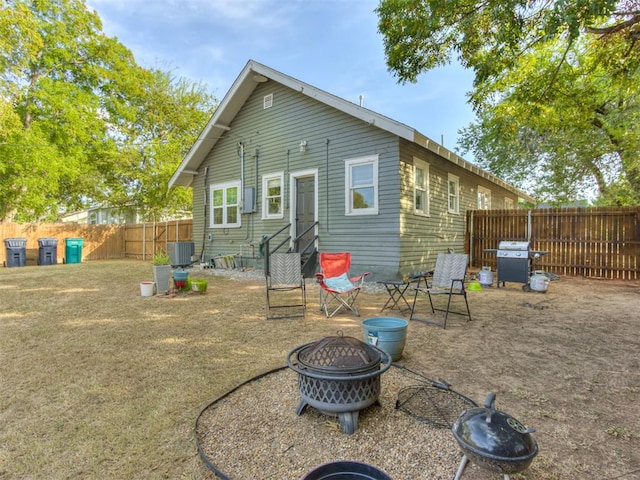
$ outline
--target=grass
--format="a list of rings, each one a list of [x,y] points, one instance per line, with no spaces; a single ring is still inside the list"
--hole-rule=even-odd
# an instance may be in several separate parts
[[[133,479],[214,479],[198,457],[193,435],[194,421],[202,408],[243,381],[284,364],[285,356],[293,347],[341,331],[361,338],[361,319],[378,315],[386,295],[361,295],[358,302],[362,317],[346,315],[328,319],[318,312],[317,289],[309,288],[307,318],[264,320],[264,281],[208,276],[207,294],[178,295],[172,298],[141,297],[139,283],[153,279],[151,262],[103,261],[68,265],[0,268],[0,479]],[[553,282],[546,295],[524,294],[518,286],[470,293],[473,322],[456,319],[446,330],[411,321],[403,363],[433,378],[442,377],[467,396],[481,402],[488,391],[496,392],[500,407],[535,429],[541,451],[529,470],[518,478],[632,478],[640,472],[638,403],[640,399],[638,368],[638,303],[640,284],[577,279]],[[544,312],[531,307],[531,302],[545,304]],[[190,278],[206,278],[194,272]]]
[[[4,269],[0,270],[0,342],[3,394],[0,398],[0,478],[212,478],[197,456],[192,434],[193,422],[202,407],[237,384],[265,370],[283,365],[286,352],[297,342],[307,341],[322,330],[307,320],[307,328],[298,328],[301,319],[272,323],[263,321],[262,282],[238,292],[237,281],[222,277],[210,277],[208,294],[179,296],[172,298],[140,297],[139,282],[152,278],[151,263],[108,261],[68,265]]]

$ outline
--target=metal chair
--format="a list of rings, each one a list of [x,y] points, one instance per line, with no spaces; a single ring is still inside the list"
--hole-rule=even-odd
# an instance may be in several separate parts
[[[347,309],[359,317],[359,312],[355,303],[357,297],[362,287],[365,277],[371,273],[367,272],[360,275],[352,277],[348,276],[351,263],[351,255],[348,251],[339,253],[320,253],[319,262],[322,273],[316,273],[316,277],[320,287],[320,309],[324,312],[327,317],[331,317],[343,309]]]
[[[301,267],[301,258],[300,253],[273,253],[269,259],[269,269],[266,275],[266,315],[267,319],[287,318],[298,317],[304,317],[306,309],[306,294],[305,281],[302,274]],[[300,301],[293,300],[291,292],[295,290],[300,290]],[[296,311],[287,314],[279,313],[284,309],[297,309]]]
[[[431,277],[423,277],[419,279],[415,292],[411,313],[410,320],[416,320],[434,324],[446,328],[449,313],[466,316],[470,322],[471,316],[469,306],[467,299],[467,293],[464,285],[468,258],[468,254],[439,253],[437,258],[435,268]],[[432,315],[437,311],[445,312],[444,322],[440,322],[430,319],[416,317],[416,305],[419,294],[427,294],[430,304]],[[462,311],[451,311],[451,301],[454,296],[463,296],[466,308],[466,314]],[[432,297],[436,295],[447,295],[447,301],[446,308],[435,308]]]

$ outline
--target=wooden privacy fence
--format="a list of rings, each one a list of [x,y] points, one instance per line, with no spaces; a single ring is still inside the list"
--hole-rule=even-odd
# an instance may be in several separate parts
[[[534,261],[533,268],[560,275],[592,277],[611,279],[640,280],[640,207],[586,207],[582,208],[557,208],[526,210],[477,210],[467,212],[467,225],[466,240],[473,267],[490,266],[495,271],[497,264],[496,253],[487,253],[485,249],[496,249],[501,240],[530,241],[532,249],[550,252]]]
[[[38,238],[57,238],[57,262],[62,263],[65,258],[66,238],[79,238],[83,240],[82,251],[82,260],[97,260],[127,258],[151,261],[155,252],[167,250],[167,242],[192,241],[193,231],[193,221],[189,220],[116,225],[94,225],[71,223],[35,223],[25,224],[0,222],[0,238],[3,242],[0,249],[0,262],[6,262],[6,247],[4,240],[10,238],[26,238],[26,265],[37,265],[39,245]]]

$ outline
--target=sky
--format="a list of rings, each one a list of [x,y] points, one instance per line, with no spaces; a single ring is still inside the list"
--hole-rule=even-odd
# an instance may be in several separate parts
[[[139,65],[171,72],[176,76],[203,83],[219,100],[223,98],[247,62],[253,60],[349,101],[359,103],[362,94],[365,107],[409,126],[454,151],[459,131],[474,120],[472,109],[465,101],[472,86],[473,74],[457,65],[423,73],[416,84],[399,84],[386,67],[382,36],[377,30],[376,0],[86,0],[89,8],[96,10],[102,20],[104,34],[115,37],[132,51]]]

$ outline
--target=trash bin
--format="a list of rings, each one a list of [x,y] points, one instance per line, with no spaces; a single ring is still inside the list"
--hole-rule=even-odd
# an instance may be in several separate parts
[[[70,264],[81,263],[82,259],[82,255],[83,239],[79,238],[65,238],[65,263]]]
[[[5,263],[6,267],[22,267],[26,265],[26,238],[8,238],[4,240],[6,249],[6,259]]]
[[[38,253],[38,265],[57,265],[57,250],[58,240],[55,238],[39,238],[38,241],[39,248]]]

